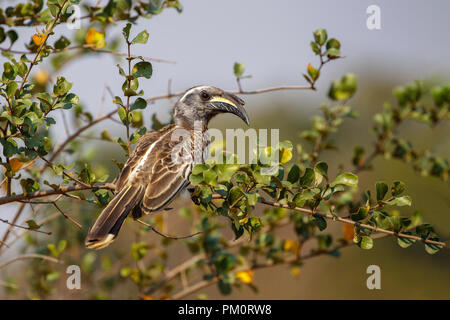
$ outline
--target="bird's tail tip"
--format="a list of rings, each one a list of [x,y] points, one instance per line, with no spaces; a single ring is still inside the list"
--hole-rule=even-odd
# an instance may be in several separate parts
[[[117,235],[113,234],[110,233],[105,236],[99,237],[88,236],[85,241],[85,244],[86,248],[95,250],[102,249],[108,246],[115,240],[116,236]]]

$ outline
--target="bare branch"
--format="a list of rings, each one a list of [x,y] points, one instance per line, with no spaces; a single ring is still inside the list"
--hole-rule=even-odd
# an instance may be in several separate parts
[[[204,232],[196,232],[196,233],[184,236],[173,236],[167,235],[161,232],[151,225],[139,219],[136,219],[137,222],[144,225],[159,235],[165,238],[173,239],[177,240],[190,238],[203,233]]]
[[[12,223],[5,219],[0,218],[0,221],[9,225],[13,227],[24,229],[30,231],[32,231],[49,235],[51,235],[51,232],[47,232],[35,229],[32,229],[32,228],[19,225]]]
[[[14,258],[1,264],[0,265],[0,269],[16,261],[18,261],[28,259],[40,259],[48,261],[55,263],[62,263],[62,261],[52,257],[40,254],[23,254],[25,255],[21,255]]]

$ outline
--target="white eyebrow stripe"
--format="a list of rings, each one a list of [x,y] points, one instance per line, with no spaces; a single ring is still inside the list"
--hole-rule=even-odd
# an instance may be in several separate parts
[[[195,92],[201,91],[201,90],[209,88],[208,86],[197,86],[192,88],[187,91],[186,92],[181,98],[181,99],[179,100],[184,101],[185,97],[186,97],[190,94],[194,93]]]

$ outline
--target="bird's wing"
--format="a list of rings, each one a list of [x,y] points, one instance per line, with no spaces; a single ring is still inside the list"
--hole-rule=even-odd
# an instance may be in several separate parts
[[[165,207],[183,188],[189,184],[188,178],[192,168],[193,159],[191,154],[184,146],[191,141],[181,140],[173,140],[172,133],[177,129],[173,126],[164,129],[155,134],[153,132],[143,136],[125,165],[119,177],[117,184],[119,190],[129,185],[139,185],[145,187],[145,191],[141,203],[142,212],[147,213],[159,210]],[[173,159],[174,151],[179,155]]]
[[[157,131],[152,131],[147,133],[141,137],[138,141],[134,150],[129,157],[123,167],[118,177],[116,184],[116,190],[120,190],[127,185],[130,181],[131,175],[145,156],[149,149],[153,150],[156,146],[154,144],[158,142],[163,136],[170,132],[174,129],[174,125],[168,125]]]

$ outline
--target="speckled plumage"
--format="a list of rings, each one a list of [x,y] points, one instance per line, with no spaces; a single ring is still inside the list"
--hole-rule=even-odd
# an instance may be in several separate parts
[[[109,245],[116,237],[125,218],[131,213],[136,220],[143,215],[160,210],[167,206],[183,188],[189,184],[189,176],[194,164],[203,161],[209,142],[204,136],[209,120],[220,112],[232,112],[239,116],[248,124],[248,117],[242,106],[244,102],[235,96],[213,87],[202,86],[189,89],[176,104],[174,110],[174,124],[166,126],[157,131],[150,132],[142,136],[119,174],[116,184],[116,193],[114,197],[103,211],[89,231],[86,241],[87,248],[99,249]],[[205,91],[210,98],[206,100],[204,96]],[[224,103],[228,98],[229,104]]]

